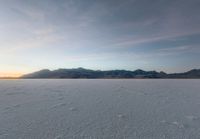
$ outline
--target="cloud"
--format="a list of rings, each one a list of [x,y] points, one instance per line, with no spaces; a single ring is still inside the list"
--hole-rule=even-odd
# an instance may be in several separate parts
[[[12,57],[12,55],[15,55],[16,59],[17,57],[19,58],[20,56],[18,55],[27,55],[27,53],[31,53],[34,50],[45,53],[44,52],[45,49],[48,49],[53,46],[56,48],[58,43],[62,42],[64,38],[60,35],[59,34],[55,34],[55,29],[51,27],[45,27],[47,28],[43,28],[35,30],[30,30],[30,35],[26,37],[12,38],[9,40],[0,41],[0,46],[1,44],[0,51],[0,55],[4,58],[2,59],[7,59]],[[33,58],[32,58],[33,60],[35,59]],[[26,54],[23,54],[24,53]]]
[[[195,30],[197,31],[184,32],[180,32],[169,34],[162,34],[154,36],[138,36],[131,38],[132,37],[128,37],[128,39],[120,40],[122,41],[113,44],[112,46],[131,46],[131,47],[140,45],[141,44],[146,44],[154,42],[158,42],[163,41],[174,39],[187,36],[191,35],[200,34],[200,30]]]

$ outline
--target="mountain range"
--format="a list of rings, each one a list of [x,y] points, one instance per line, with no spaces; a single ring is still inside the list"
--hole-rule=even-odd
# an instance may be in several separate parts
[[[81,68],[75,68],[73,69],[63,69],[51,70],[53,71],[46,69],[42,70],[32,73],[21,76],[20,78],[27,79],[47,78],[59,79],[66,78],[86,78],[90,79],[107,78],[115,78],[113,79],[122,78],[165,78],[163,79],[172,78],[199,78],[200,80],[200,69],[194,69],[187,72],[181,73],[176,73],[168,74],[164,72],[150,71],[146,71],[139,69],[134,71],[124,70],[111,70],[105,71],[97,70],[93,70]]]

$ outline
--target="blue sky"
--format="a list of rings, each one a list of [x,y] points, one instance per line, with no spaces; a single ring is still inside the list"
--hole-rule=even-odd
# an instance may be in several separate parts
[[[105,70],[116,69],[122,69],[133,70],[138,69],[163,71],[168,72],[179,72],[186,71],[193,68],[200,68],[200,15],[200,0],[106,0],[0,0],[0,76],[6,76],[26,73],[46,68],[52,69],[63,68],[73,68],[80,67]]]

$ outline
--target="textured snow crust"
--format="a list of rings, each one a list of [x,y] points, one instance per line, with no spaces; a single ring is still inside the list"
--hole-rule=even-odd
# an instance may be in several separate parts
[[[55,80],[51,79],[37,80],[30,80],[0,80],[0,139],[200,139],[200,80],[162,80],[158,79],[154,80],[133,80],[119,79],[115,80],[109,79],[100,79],[96,80],[90,79],[71,79]]]

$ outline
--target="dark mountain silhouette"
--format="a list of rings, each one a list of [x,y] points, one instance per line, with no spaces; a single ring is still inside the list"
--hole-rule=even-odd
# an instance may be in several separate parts
[[[181,73],[179,73],[170,74],[169,73],[168,78],[200,78],[200,69],[194,69],[187,72]]]
[[[105,71],[97,70],[93,70],[81,68],[76,68],[74,69],[59,69],[51,71],[47,69],[42,70],[32,73],[24,75],[20,78],[31,78],[29,79],[38,78],[89,78],[93,79],[98,78],[200,78],[200,69],[194,69],[190,71],[184,73],[180,73],[168,74],[164,72],[150,71],[137,70],[133,71],[123,70],[113,70]]]

